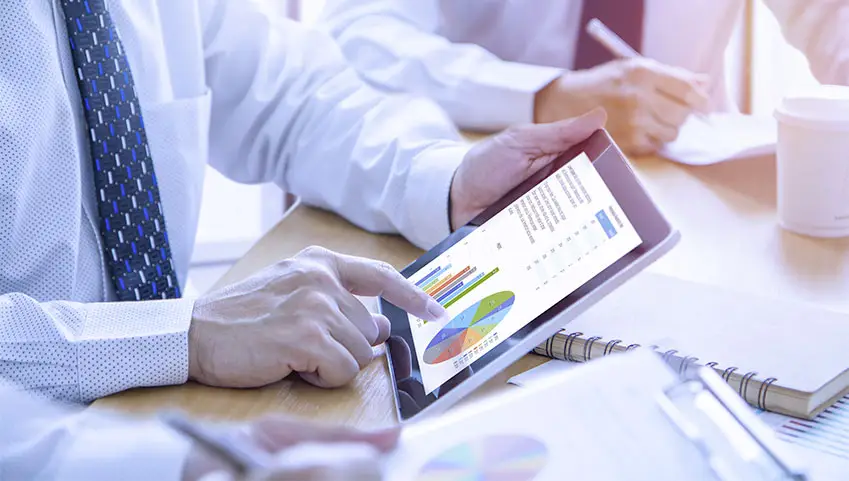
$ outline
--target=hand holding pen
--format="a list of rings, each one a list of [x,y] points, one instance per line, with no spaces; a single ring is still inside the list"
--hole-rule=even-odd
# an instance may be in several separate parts
[[[664,144],[675,140],[683,123],[692,114],[706,111],[709,99],[707,93],[708,77],[643,57],[597,19],[592,19],[587,26],[588,33],[614,54],[617,59],[587,70],[568,71],[537,93],[535,100],[535,122],[549,122],[560,118],[576,116],[600,105],[608,111],[607,129],[628,155],[648,155],[657,152]]]
[[[241,426],[196,422],[175,413],[161,415],[163,422],[192,442],[192,447],[183,472],[183,481],[285,481],[306,479],[320,481],[380,481],[382,477],[382,456],[394,448],[398,440],[399,430],[395,428],[372,432],[365,432],[345,427],[316,425],[280,416],[267,416]]]

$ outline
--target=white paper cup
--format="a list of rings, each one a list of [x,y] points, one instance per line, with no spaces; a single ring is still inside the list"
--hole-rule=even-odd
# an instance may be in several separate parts
[[[774,114],[778,121],[777,171],[778,221],[783,228],[805,235],[817,237],[840,237],[849,236],[849,87],[821,86],[809,92],[784,98]]]

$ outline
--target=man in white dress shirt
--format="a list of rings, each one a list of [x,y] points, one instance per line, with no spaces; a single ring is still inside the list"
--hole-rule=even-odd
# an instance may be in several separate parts
[[[364,85],[329,37],[278,17],[253,0],[15,0],[0,8],[0,267],[0,374],[27,389],[72,402],[85,402],[132,387],[178,384],[190,379],[217,386],[243,387],[264,385],[296,372],[309,382],[328,388],[348,383],[373,357],[372,347],[387,340],[389,321],[367,311],[354,295],[381,295],[416,315],[432,319],[445,314],[441,307],[387,265],[312,248],[237,284],[195,300],[181,297],[197,225],[204,168],[208,163],[231,178],[243,182],[275,182],[312,204],[333,210],[371,231],[399,232],[422,247],[430,247],[558,155],[603,125],[606,115],[600,110],[575,120],[518,128],[470,148],[459,140],[451,121],[430,101],[381,95]],[[51,468],[49,454],[70,444],[69,459],[97,469],[99,454],[113,449],[111,438],[60,416],[34,421],[41,429],[6,430],[5,435],[26,437],[8,453],[0,452],[0,463],[28,458],[30,469]],[[0,400],[0,416],[26,423],[29,415]],[[103,470],[120,469],[133,453],[111,457]]]
[[[576,115],[598,105],[605,107],[610,115],[607,128],[622,147],[634,154],[654,153],[663,143],[673,140],[687,116],[695,110],[725,110],[734,108],[727,94],[723,55],[745,2],[741,0],[497,0],[466,1],[444,0],[328,0],[322,21],[338,41],[347,57],[369,83],[391,92],[415,92],[430,97],[444,107],[459,126],[470,129],[497,130],[516,123],[553,120]],[[824,83],[849,84],[849,4],[844,0],[764,0],[781,24],[786,38],[806,55],[817,78]],[[649,60],[615,60],[583,29],[590,18],[599,18]]]

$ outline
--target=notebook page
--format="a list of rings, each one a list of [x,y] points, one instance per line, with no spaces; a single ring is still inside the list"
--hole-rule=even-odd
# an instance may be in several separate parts
[[[690,165],[707,165],[732,160],[774,154],[777,140],[777,126],[775,120],[769,117],[759,117],[730,113],[712,113],[703,117],[691,115],[683,125],[676,140],[663,146],[659,153],[667,159]]]
[[[562,378],[554,377],[532,389],[516,390],[507,395],[464,406],[433,419],[414,424],[404,430],[398,450],[386,461],[385,474],[388,481],[426,481],[442,479],[498,479],[552,481],[566,479],[619,480],[623,479],[688,480],[712,480],[703,457],[692,444],[686,442],[657,406],[656,396],[677,379],[655,355],[642,351],[608,358],[587,365]]]
[[[618,338],[625,344],[659,345],[659,352],[675,348],[680,356],[696,356],[700,363],[717,362],[719,368],[737,367],[737,373],[756,372],[758,378],[775,377],[781,386],[805,392],[814,392],[844,371],[849,364],[849,349],[845,348],[849,333],[849,315],[794,302],[759,297],[649,272],[638,275],[566,326],[565,332],[582,332],[585,336],[603,336],[603,342]]]

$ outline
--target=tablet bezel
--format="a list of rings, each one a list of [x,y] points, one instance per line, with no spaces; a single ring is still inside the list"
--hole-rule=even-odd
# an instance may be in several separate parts
[[[380,311],[391,321],[392,337],[386,349],[398,417],[403,422],[423,415],[441,412],[527,353],[617,286],[647,266],[674,246],[679,236],[654,203],[622,153],[605,130],[599,130],[522,183],[489,208],[402,270],[404,276],[409,277],[548,177],[584,151],[641,237],[641,244],[492,349],[431,394],[424,393],[407,313],[381,298]],[[410,364],[410,376],[404,377],[407,365]],[[410,392],[416,389],[416,381],[421,388],[421,392]],[[404,345],[411,351],[406,354]],[[444,393],[445,386],[451,386]]]

